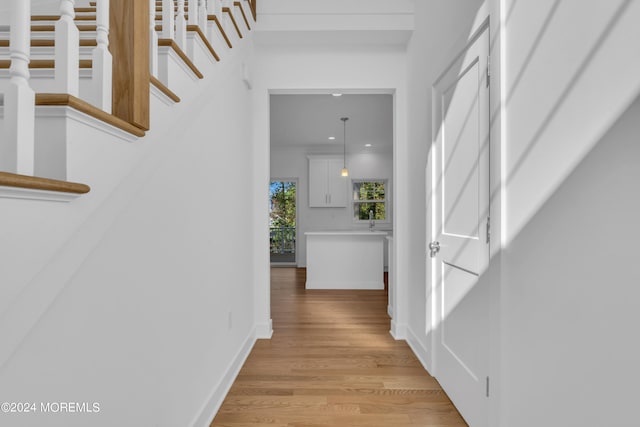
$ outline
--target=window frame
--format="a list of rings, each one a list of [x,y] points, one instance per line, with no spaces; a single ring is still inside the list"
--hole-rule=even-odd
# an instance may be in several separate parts
[[[367,219],[355,219],[355,213],[356,205],[363,203],[383,203],[385,208],[385,219],[383,220],[374,219],[375,223],[380,224],[391,224],[391,213],[390,206],[391,208],[390,185],[390,179],[386,178],[353,178],[350,182],[350,202],[352,222],[358,224],[365,224],[370,221]],[[385,198],[381,200],[354,200],[354,184],[359,183],[366,183],[369,182],[383,182]]]

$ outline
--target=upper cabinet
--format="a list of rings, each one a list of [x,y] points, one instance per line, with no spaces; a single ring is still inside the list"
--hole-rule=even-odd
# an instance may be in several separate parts
[[[341,176],[341,171],[343,167],[343,159],[340,157],[309,157],[309,207],[347,207],[347,186],[348,178]]]

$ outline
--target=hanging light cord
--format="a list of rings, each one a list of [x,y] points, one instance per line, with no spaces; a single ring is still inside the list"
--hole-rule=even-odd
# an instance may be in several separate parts
[[[342,117],[341,119],[343,122],[343,168],[346,169],[346,122],[348,119],[348,117]]]

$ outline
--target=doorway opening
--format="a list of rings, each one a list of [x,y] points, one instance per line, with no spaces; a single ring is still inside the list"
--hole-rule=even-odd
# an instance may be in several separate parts
[[[296,214],[297,206],[296,202],[297,196],[297,181],[294,179],[271,179],[269,189],[269,231],[270,261],[272,265],[296,265],[296,243],[297,227]]]

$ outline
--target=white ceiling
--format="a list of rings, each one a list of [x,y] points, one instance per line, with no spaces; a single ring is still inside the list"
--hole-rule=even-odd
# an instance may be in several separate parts
[[[393,143],[393,98],[391,94],[344,94],[338,98],[328,94],[272,94],[270,98],[270,139],[272,148],[280,149],[284,148],[303,147],[311,152],[341,152],[343,148],[343,123],[339,118],[347,116],[346,129],[347,152],[353,153],[371,151],[392,151]],[[335,141],[328,140],[329,136],[335,136]],[[369,148],[364,144],[372,144]]]

